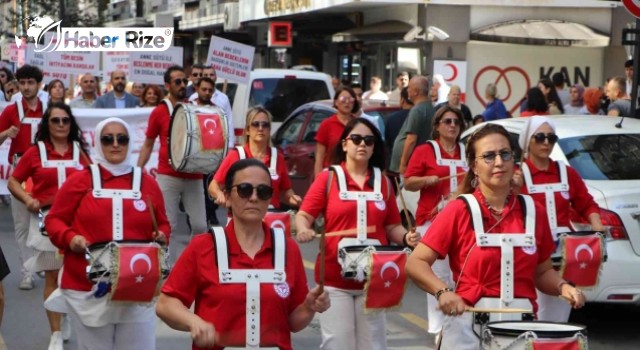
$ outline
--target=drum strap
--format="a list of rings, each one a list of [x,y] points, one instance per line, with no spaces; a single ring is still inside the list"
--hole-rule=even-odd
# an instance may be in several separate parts
[[[383,201],[383,196],[381,192],[381,182],[382,176],[379,168],[373,168],[374,182],[374,187],[373,192],[355,191],[347,191],[346,176],[341,166],[337,165],[332,165],[331,168],[335,173],[338,180],[339,192],[339,198],[342,200],[353,200],[357,202],[357,239],[363,243],[367,238],[367,201]]]
[[[276,177],[277,175],[277,155],[278,155],[276,147],[271,147],[270,161],[269,168],[270,175],[272,179]],[[246,159],[247,156],[243,146],[235,146],[235,147],[239,154],[239,158],[242,159]]]
[[[133,181],[131,189],[103,189],[101,181],[100,170],[97,164],[91,164],[89,167],[92,177],[93,189],[92,193],[95,198],[110,198],[112,201],[112,224],[113,230],[112,239],[118,241],[123,239],[123,223],[124,219],[123,214],[123,199],[133,199],[138,200],[142,198],[141,191],[140,192],[142,172],[140,167],[133,167]]]
[[[228,256],[227,239],[223,227],[213,226],[212,229],[216,250],[217,262],[219,274],[219,282],[223,284],[242,283],[246,284],[246,349],[260,349],[260,320],[261,314],[260,291],[261,284],[266,283],[284,283],[286,280],[285,263],[285,235],[283,230],[278,228],[271,230],[272,237],[272,241],[274,245],[274,269],[230,269]]]
[[[79,159],[80,151],[80,147],[78,143],[74,141],[73,144],[73,156],[72,160],[49,160],[47,155],[45,143],[39,140],[37,143],[39,150],[41,160],[41,164],[42,168],[56,168],[57,170],[58,188],[60,188],[66,179],[66,168],[77,168],[80,164]]]
[[[25,114],[24,107],[21,100],[15,102],[18,112],[19,119],[21,124],[29,124],[31,127],[30,143],[34,143],[36,134],[38,129],[38,126],[43,118],[36,118],[26,117]],[[43,112],[46,105],[39,100],[42,104]]]
[[[460,159],[443,159],[441,150],[439,145],[436,141],[430,140],[426,141],[433,146],[436,158],[436,164],[439,166],[448,166],[449,170],[450,182],[450,193],[456,192],[458,185],[457,167],[467,167],[465,148],[464,143],[459,143],[460,151]]]
[[[172,102],[167,98],[166,98],[162,100],[166,105],[169,111],[170,118],[173,114],[174,108]]]
[[[513,264],[515,247],[531,247],[535,246],[535,207],[532,197],[525,195],[519,195],[518,197],[522,204],[525,218],[525,233],[515,233],[489,234],[485,233],[480,206],[475,196],[468,194],[463,194],[458,197],[466,202],[470,213],[476,237],[476,243],[478,247],[500,247],[501,251],[501,295],[500,297],[503,307],[508,307],[514,299],[514,271]]]
[[[540,193],[545,193],[545,203],[550,229],[554,235],[553,239],[557,242],[557,230],[558,226],[557,221],[557,211],[555,203],[555,193],[569,191],[569,186],[568,182],[566,165],[561,162],[554,162],[557,164],[560,174],[560,183],[551,183],[535,185],[533,183],[530,170],[526,162],[522,162],[522,171],[526,187],[529,194]]]

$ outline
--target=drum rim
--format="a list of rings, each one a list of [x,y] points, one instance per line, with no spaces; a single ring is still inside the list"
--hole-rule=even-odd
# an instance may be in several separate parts
[[[372,248],[377,251],[403,251],[406,247],[399,246],[385,245],[350,245],[352,246],[347,246],[340,248],[343,249],[347,252],[360,252],[367,248]]]
[[[174,109],[173,113],[170,117],[169,133],[168,142],[168,153],[170,164],[175,171],[180,171],[185,167],[186,163],[186,156],[181,160],[179,165],[174,164],[174,160],[171,144],[172,146],[172,132],[174,121],[176,116],[179,109],[185,109],[184,103],[178,103]],[[191,140],[190,136],[185,138],[186,142],[185,149],[186,150],[190,149],[191,145]],[[185,118],[188,125],[190,122],[189,118]]]
[[[568,323],[541,321],[497,321],[495,322],[491,322],[486,325],[486,328],[490,330],[491,334],[495,336],[509,336],[516,337],[528,331],[534,332],[539,338],[550,338],[554,339],[571,337],[578,333],[585,335],[587,334],[587,326],[577,323]],[[540,324],[548,325],[571,326],[579,329],[573,330],[553,330],[549,329],[545,330],[510,329],[502,328],[498,328],[494,327],[507,324],[522,324],[524,323],[533,324],[542,325]]]

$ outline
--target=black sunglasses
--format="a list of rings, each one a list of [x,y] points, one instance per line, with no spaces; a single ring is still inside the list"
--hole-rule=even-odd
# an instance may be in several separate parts
[[[108,134],[106,135],[102,135],[100,138],[101,144],[104,146],[109,146],[114,144],[114,140],[117,141],[117,144],[123,146],[127,146],[129,143],[130,139],[128,135],[118,134],[119,135]]]
[[[484,159],[485,163],[488,164],[493,164],[495,160],[498,155],[501,157],[502,161],[506,161],[504,162],[511,161],[513,158],[513,153],[512,151],[502,150],[503,151],[495,152],[486,152],[476,158],[480,158]]]
[[[179,86],[182,85],[186,85],[188,84],[188,80],[185,78],[181,79],[176,79],[174,80],[174,84]]]
[[[459,126],[461,125],[461,121],[459,119],[455,118],[445,118],[447,119],[442,119],[441,118],[440,123],[447,125],[452,125]]]
[[[253,127],[257,129],[261,128],[266,129],[270,128],[270,122],[266,121],[254,121],[250,123],[251,127]]]
[[[375,137],[371,135],[364,136],[357,134],[352,134],[348,136],[345,140],[349,140],[349,139],[357,146],[361,144],[363,140],[365,144],[367,146],[373,146],[375,142]]]
[[[71,124],[70,123],[70,118],[68,117],[53,117],[49,119],[52,124],[67,125]]]
[[[545,133],[540,132],[533,135],[532,134],[532,138],[537,142],[535,143],[543,144],[546,138],[550,144],[555,144],[558,140],[559,139],[557,135],[553,133],[543,134]]]
[[[272,198],[273,192],[273,188],[267,185],[261,184],[254,187],[251,183],[241,183],[240,184],[234,185],[230,188],[236,188],[237,193],[240,198],[247,199],[251,198],[255,187],[257,196],[260,200],[268,200]]]
[[[202,76],[202,73],[192,73],[193,78],[194,77],[198,77]]]

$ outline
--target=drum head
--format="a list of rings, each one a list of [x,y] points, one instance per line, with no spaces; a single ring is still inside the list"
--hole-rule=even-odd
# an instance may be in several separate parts
[[[499,322],[492,322],[486,325],[493,335],[509,336],[516,337],[525,332],[530,331],[534,332],[539,338],[565,338],[574,336],[575,334],[579,332],[586,335],[586,326],[578,324],[570,323],[540,322],[536,321],[503,321]]]
[[[344,249],[346,253],[353,252],[359,252],[364,250],[369,247],[373,247],[375,251],[381,252],[384,251],[402,251],[406,248],[399,246],[383,246],[375,245],[377,246],[365,245],[356,245],[352,246],[346,246],[341,249]]]
[[[177,171],[181,170],[184,166],[185,156],[190,148],[189,142],[190,142],[187,131],[191,129],[189,124],[190,120],[187,116],[188,111],[183,104],[178,104],[171,119],[169,137],[169,156],[172,167]]]

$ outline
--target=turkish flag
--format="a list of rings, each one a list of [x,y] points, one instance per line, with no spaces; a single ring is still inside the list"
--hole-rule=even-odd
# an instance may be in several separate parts
[[[267,212],[263,220],[266,223],[272,228],[282,228],[285,232],[286,236],[291,237],[291,222],[292,218],[290,212]]]
[[[596,233],[588,235],[573,235],[569,234],[560,236],[560,243],[562,247],[562,264],[560,274],[562,278],[573,283],[579,287],[593,287],[597,285],[601,266],[603,262],[604,241],[601,235]]]
[[[160,258],[160,248],[158,244],[154,243],[130,243],[126,244],[119,244],[116,255],[117,267],[112,275],[112,281],[111,300],[115,301],[136,302],[151,302],[160,286],[161,277]]]
[[[531,345],[531,349],[536,350],[581,350],[585,348],[581,346],[580,340],[575,338],[570,338],[566,339],[533,339]]]
[[[402,250],[397,252],[375,252],[371,253],[370,265],[371,264],[369,279],[365,287],[365,310],[384,309],[400,306],[403,295],[405,290],[407,279],[405,272],[405,267],[407,259],[407,254]]]
[[[226,142],[225,134],[226,136],[225,126],[219,114],[211,114],[197,113],[197,116],[201,133],[201,149],[204,151],[212,151],[224,149]]]

